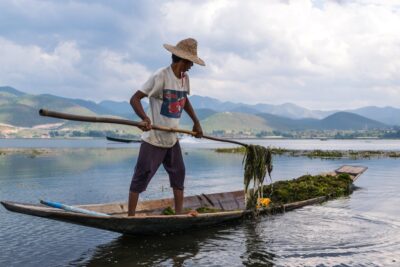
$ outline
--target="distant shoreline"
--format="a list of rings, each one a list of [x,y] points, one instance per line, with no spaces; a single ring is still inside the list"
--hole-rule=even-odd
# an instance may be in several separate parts
[[[400,158],[400,151],[378,150],[322,150],[316,149],[312,150],[296,149],[271,148],[273,155],[277,156],[281,155],[291,157],[302,157],[326,159],[340,159],[344,158],[357,159],[380,158]],[[0,148],[0,159],[2,156],[15,155],[23,155],[32,158],[40,156],[51,156],[59,153],[63,150],[76,149],[88,149],[86,148],[67,148]],[[234,148],[222,148],[210,149],[217,153],[240,154],[245,154],[245,147],[236,147]],[[104,149],[103,147],[98,149]]]
[[[380,150],[326,150],[314,149],[310,150],[298,149],[271,148],[272,155],[283,155],[291,157],[306,157],[311,158],[332,159],[351,158],[349,159],[370,158],[400,158],[400,151]],[[245,154],[245,147],[237,147],[235,148],[218,148],[213,150],[217,153],[234,153]]]

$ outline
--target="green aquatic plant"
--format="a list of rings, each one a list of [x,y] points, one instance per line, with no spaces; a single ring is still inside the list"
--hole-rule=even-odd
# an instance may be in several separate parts
[[[175,210],[169,206],[168,207],[164,209],[161,213],[163,215],[175,215]]]
[[[276,147],[278,148],[274,147],[272,148],[270,148],[272,154],[275,155],[282,155],[290,152],[290,150],[282,148]]]
[[[263,185],[266,174],[268,174],[271,179],[271,173],[273,168],[272,159],[272,154],[270,149],[262,146],[256,145],[250,145],[246,147],[246,153],[243,159],[244,167],[244,184],[246,204],[246,208],[252,210],[256,210],[257,202],[258,199],[263,197]],[[253,184],[253,188],[251,190],[250,186],[251,182]]]
[[[246,152],[246,147],[240,146],[241,147],[225,148],[216,148],[214,151],[218,153],[236,153],[245,154]]]
[[[335,150],[330,151],[314,150],[307,153],[306,152],[307,157],[312,158],[341,158],[343,157],[343,153],[339,151],[333,151]]]
[[[209,207],[199,207],[201,208],[197,208],[196,211],[199,213],[212,213],[219,212],[222,210],[218,209],[217,209]]]
[[[30,154],[28,156],[31,158],[35,158],[35,157],[40,155],[44,153],[45,152],[36,149],[32,149],[30,152]]]
[[[49,154],[53,151],[52,150],[44,149],[33,149],[15,148],[8,148],[0,150],[0,155],[8,156],[9,155],[14,155],[18,154],[25,155],[30,158],[35,158],[35,157],[47,154]]]
[[[393,158],[399,158],[400,156],[400,152],[392,152],[388,154],[388,157]]]
[[[293,202],[307,200],[313,198],[324,196],[332,198],[349,195],[351,191],[352,178],[347,174],[341,174],[337,175],[305,175],[293,180],[282,181],[278,181],[270,185],[264,187],[264,193],[269,195],[273,204],[285,204]]]

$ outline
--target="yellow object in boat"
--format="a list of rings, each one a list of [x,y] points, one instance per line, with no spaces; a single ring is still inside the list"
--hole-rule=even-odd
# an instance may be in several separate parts
[[[271,199],[269,198],[258,198],[258,203],[260,207],[266,207],[271,203]]]

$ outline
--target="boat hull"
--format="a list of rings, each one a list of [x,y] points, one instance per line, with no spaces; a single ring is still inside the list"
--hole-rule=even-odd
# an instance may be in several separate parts
[[[219,224],[230,221],[242,218],[245,214],[244,210],[220,212],[216,213],[199,214],[198,216],[180,215],[134,216],[136,217],[116,216],[104,217],[73,213],[51,208],[46,208],[39,205],[27,204],[4,201],[2,203],[7,210],[19,213],[76,224],[126,234],[155,234],[180,231],[191,228],[202,227]]]
[[[239,210],[200,214],[196,216],[184,215],[151,215],[130,217],[117,215],[108,217],[98,216],[93,216],[84,214],[74,213],[52,208],[44,207],[40,205],[19,203],[6,201],[2,201],[3,206],[10,211],[69,223],[111,231],[126,234],[142,235],[145,234],[156,234],[183,231],[189,229],[198,228],[226,223],[233,221],[237,221],[244,218],[248,215],[252,215],[250,211],[243,210]],[[306,206],[321,203],[327,200],[325,196],[311,199],[263,209],[259,210],[259,214],[273,214],[285,212]],[[111,204],[115,206],[120,204]]]

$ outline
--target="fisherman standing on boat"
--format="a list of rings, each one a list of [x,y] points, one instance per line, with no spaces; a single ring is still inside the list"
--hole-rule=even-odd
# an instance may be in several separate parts
[[[164,48],[172,53],[172,62],[170,66],[161,69],[154,73],[144,85],[132,97],[130,102],[135,112],[142,120],[145,126],[141,128],[144,132],[142,136],[142,142],[139,153],[137,162],[130,187],[129,199],[128,216],[134,216],[138,200],[139,194],[146,190],[148,184],[162,163],[169,176],[170,184],[173,189],[175,209],[176,214],[181,214],[183,207],[185,168],[181,150],[176,133],[152,130],[151,124],[173,128],[178,128],[182,110],[185,110],[192,120],[194,124],[193,131],[197,133],[196,137],[201,138],[203,134],[201,126],[197,117],[187,96],[190,92],[189,76],[185,73],[192,67],[194,63],[205,66],[204,61],[197,56],[197,40],[189,38],[179,42],[176,46],[164,44]],[[147,117],[140,100],[145,97],[149,97],[150,113]]]

